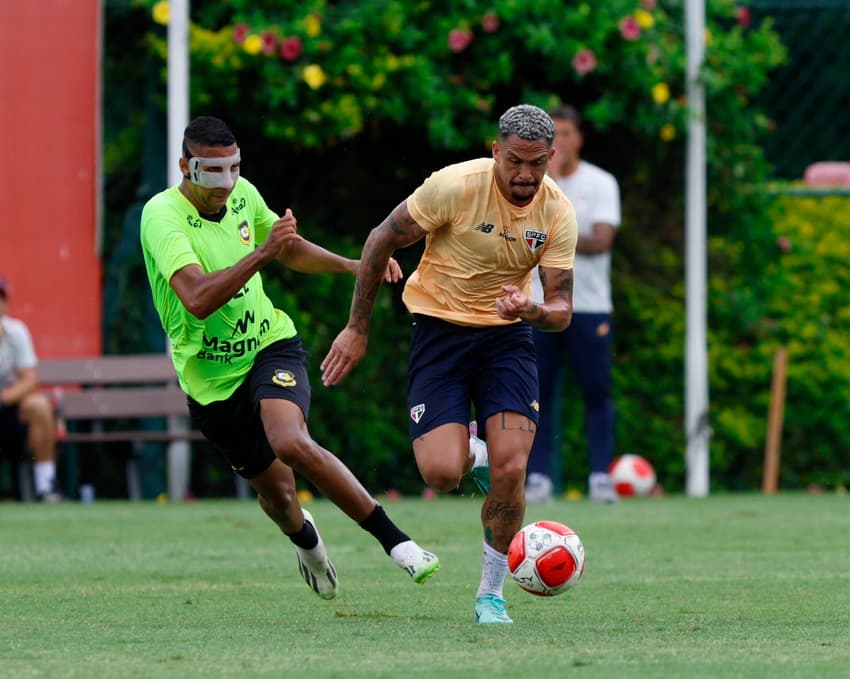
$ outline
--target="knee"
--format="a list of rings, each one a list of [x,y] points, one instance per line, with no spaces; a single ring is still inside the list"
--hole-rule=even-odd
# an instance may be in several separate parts
[[[318,447],[305,431],[281,433],[268,436],[269,443],[276,457],[286,464],[294,469],[303,469],[318,452]]]
[[[445,466],[431,466],[420,470],[424,482],[430,487],[441,492],[448,492],[456,489],[459,485],[461,480],[462,474],[460,470],[455,470]]]
[[[288,509],[296,499],[296,492],[295,487],[285,483],[278,483],[271,487],[263,488],[261,493],[258,494],[258,501],[263,511],[269,516],[276,519],[284,517]]]
[[[527,462],[526,456],[520,455],[513,455],[505,460],[495,465],[491,462],[491,484],[493,489],[498,493],[500,489],[506,492],[513,492],[516,488],[520,488],[524,487]]]
[[[19,406],[19,413],[22,420],[29,426],[41,427],[52,424],[53,418],[53,412],[50,402],[46,396],[40,392],[36,392],[29,395],[22,400]]]

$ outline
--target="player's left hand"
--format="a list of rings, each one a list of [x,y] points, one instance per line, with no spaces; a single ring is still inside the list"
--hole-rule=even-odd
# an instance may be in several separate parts
[[[365,334],[358,332],[347,326],[338,335],[320,366],[324,386],[333,386],[340,383],[351,371],[361,359],[365,356],[368,338]]]
[[[390,257],[384,276],[384,281],[390,283],[395,283],[399,281],[403,278],[403,273],[401,268],[397,261],[392,257]]]
[[[523,314],[529,310],[531,303],[527,295],[516,286],[510,285],[505,285],[501,287],[505,293],[504,297],[496,300],[496,304],[497,312],[500,318],[511,321],[521,319]]]

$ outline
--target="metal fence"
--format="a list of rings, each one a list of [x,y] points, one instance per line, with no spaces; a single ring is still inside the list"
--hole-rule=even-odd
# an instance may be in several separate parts
[[[850,0],[751,0],[743,4],[749,6],[753,22],[769,17],[789,52],[789,62],[776,72],[762,95],[761,106],[775,123],[775,130],[765,143],[765,152],[774,169],[776,179],[799,179],[808,165],[818,161],[850,161]]]

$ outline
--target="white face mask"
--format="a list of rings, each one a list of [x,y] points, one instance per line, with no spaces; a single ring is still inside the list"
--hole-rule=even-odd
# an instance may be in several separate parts
[[[189,168],[189,173],[188,177],[192,183],[207,189],[222,188],[231,190],[239,177],[239,166],[241,159],[241,153],[237,150],[236,154],[226,157],[215,157],[209,158],[193,157],[188,160]]]

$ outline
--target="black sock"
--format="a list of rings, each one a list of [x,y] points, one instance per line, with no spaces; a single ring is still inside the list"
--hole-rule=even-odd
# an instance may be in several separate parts
[[[402,542],[410,540],[409,536],[398,528],[388,517],[380,504],[377,504],[373,511],[364,521],[359,524],[362,528],[374,536],[381,544],[388,556],[393,548]]]
[[[286,534],[289,539],[298,547],[305,549],[313,549],[318,543],[319,539],[318,534],[314,526],[310,522],[305,519],[302,528],[297,533],[291,534]]]

